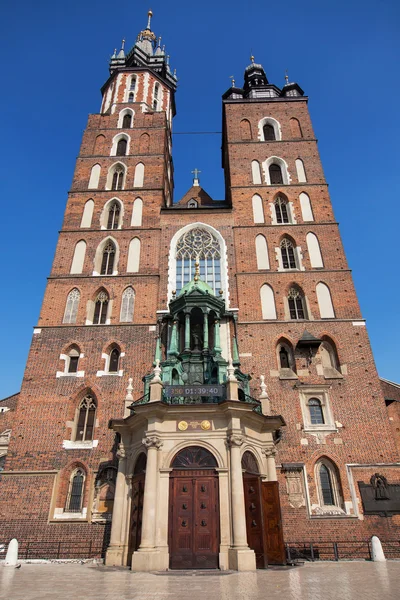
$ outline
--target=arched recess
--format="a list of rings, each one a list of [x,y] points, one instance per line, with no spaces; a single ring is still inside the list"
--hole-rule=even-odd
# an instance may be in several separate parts
[[[263,223],[265,222],[264,218],[264,214],[262,198],[257,194],[255,194],[252,198],[253,220],[254,223]]]
[[[220,258],[220,283],[227,306],[229,306],[229,291],[228,268],[227,252],[226,243],[220,232],[210,225],[200,222],[197,222],[187,225],[182,228],[172,237],[170,246],[169,261],[168,292],[168,303],[172,297],[172,292],[176,290],[177,274],[176,256],[178,243],[185,234],[192,229],[203,229],[209,232],[218,241]]]
[[[143,206],[143,202],[141,198],[136,198],[134,201],[133,205],[131,222],[131,226],[136,227],[142,226],[142,218]]]
[[[303,221],[314,221],[313,213],[312,211],[310,199],[307,193],[301,191],[300,196],[300,203]]]
[[[129,128],[133,127],[135,111],[130,108],[126,108],[121,111],[120,110],[117,127],[127,129],[126,125],[127,123],[124,124],[124,119],[126,115],[128,115],[132,118],[130,118],[130,123]]]
[[[88,189],[96,189],[98,188],[101,170],[101,168],[100,164],[96,164],[92,166],[88,185]]]
[[[129,285],[124,291],[122,295],[121,304],[120,318],[120,322],[132,322],[134,313],[135,293],[133,288]]]
[[[240,126],[241,140],[250,140],[252,139],[252,135],[250,122],[246,119],[244,119],[240,122]]]
[[[271,183],[270,170],[270,165],[277,165],[280,167],[282,175],[282,185],[286,185],[290,184],[291,180],[288,170],[287,163],[281,158],[276,156],[272,156],[262,163],[264,174],[265,182],[269,185],[274,185]]]
[[[340,363],[339,359],[336,345],[330,337],[324,335],[320,338],[323,340],[319,348],[318,353],[320,357],[324,376],[327,378],[340,376]]]
[[[144,183],[144,176],[145,168],[143,163],[138,163],[136,166],[135,170],[134,181],[133,187],[143,187]]]
[[[273,289],[267,284],[263,284],[260,290],[261,305],[262,311],[262,318],[269,320],[275,320],[277,317],[276,313],[276,309]]]
[[[297,378],[296,373],[296,364],[293,345],[287,338],[283,337],[279,339],[276,347],[278,367],[280,371],[281,378]]]
[[[94,155],[102,155],[104,152],[104,148],[105,136],[101,134],[96,137],[93,152]]]
[[[307,179],[304,164],[303,162],[299,157],[295,162],[296,169],[298,182],[300,183],[307,182]]]
[[[319,282],[316,287],[317,298],[320,314],[321,319],[328,318],[335,318],[335,315],[331,295],[329,288],[325,283]]]
[[[251,164],[252,174],[252,180],[253,184],[257,184],[257,185],[262,183],[261,174],[261,170],[259,162],[257,160],[253,160]]]
[[[324,264],[323,263],[322,256],[319,243],[317,236],[313,233],[309,232],[306,237],[307,246],[311,265],[312,268],[323,268]]]
[[[116,162],[110,167],[108,172],[106,184],[106,190],[119,190],[124,189],[125,185],[127,168],[122,162]]]
[[[124,205],[122,201],[117,197],[113,197],[106,202],[103,208],[102,212],[100,216],[100,226],[102,230],[109,229],[120,229],[122,228],[124,213]],[[116,205],[119,209],[118,216],[115,223],[113,219],[110,219],[110,212]]]
[[[79,290],[77,288],[73,288],[68,294],[64,313],[63,322],[67,324],[72,324],[76,323],[77,316],[79,305],[81,295]]]
[[[93,214],[94,206],[94,201],[90,198],[85,204],[80,225],[81,228],[90,228],[91,226]]]
[[[343,510],[343,496],[342,492],[339,472],[337,466],[328,457],[322,456],[315,464],[315,478],[318,494],[319,506],[328,510],[334,507]]]
[[[127,271],[129,273],[139,272],[140,260],[140,246],[141,246],[139,238],[133,238],[130,243],[128,252]]]
[[[262,234],[258,234],[255,241],[256,248],[257,268],[261,270],[269,269],[270,267],[268,254],[268,250],[266,238]]]
[[[94,261],[94,268],[93,275],[100,275],[102,269],[103,255],[105,250],[109,244],[113,245],[115,249],[115,255],[113,259],[113,268],[112,275],[118,275],[118,269],[119,257],[120,253],[119,246],[116,240],[112,237],[108,236],[99,244],[96,250]]]
[[[301,126],[299,120],[296,118],[291,118],[290,121],[290,126],[291,134],[292,138],[302,138],[303,136]]]
[[[260,471],[258,461],[252,452],[246,449],[242,456],[241,461],[242,471],[243,469],[246,473],[259,475]]]
[[[150,146],[150,137],[147,133],[143,133],[140,137],[139,142],[139,153],[141,154],[145,154],[149,152]]]
[[[86,250],[86,243],[84,240],[80,240],[75,247],[73,258],[70,271],[70,274],[81,274],[83,270],[84,263]]]
[[[114,136],[110,154],[110,156],[125,156],[130,154],[130,145],[131,137],[126,133],[121,133]],[[119,144],[122,140],[126,142],[124,151],[120,153],[119,150]]]
[[[271,117],[265,117],[259,121],[258,126],[258,139],[261,141],[266,141],[264,135],[264,126],[268,124],[272,126],[274,130],[274,136],[276,141],[281,141],[282,138],[281,133],[281,128],[279,122],[275,119]]]

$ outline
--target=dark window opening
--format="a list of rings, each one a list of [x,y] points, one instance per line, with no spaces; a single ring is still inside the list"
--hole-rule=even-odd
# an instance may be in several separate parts
[[[263,127],[264,140],[267,141],[275,141],[276,139],[274,127],[270,124],[266,123]]]
[[[270,181],[271,185],[276,185],[283,184],[283,178],[281,169],[280,165],[276,164],[270,164],[269,169]]]
[[[113,349],[111,352],[110,356],[109,367],[109,372],[113,373],[118,372],[119,368],[119,365],[120,353],[118,349]]]

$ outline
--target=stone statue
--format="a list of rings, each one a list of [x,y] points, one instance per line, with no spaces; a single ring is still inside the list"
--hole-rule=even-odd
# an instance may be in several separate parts
[[[202,329],[200,325],[197,325],[193,328],[192,333],[192,337],[194,350],[201,350],[203,345],[202,333]]]
[[[370,482],[373,487],[375,491],[375,500],[389,499],[388,488],[387,490],[388,483],[386,478],[378,473],[376,473],[370,477]]]

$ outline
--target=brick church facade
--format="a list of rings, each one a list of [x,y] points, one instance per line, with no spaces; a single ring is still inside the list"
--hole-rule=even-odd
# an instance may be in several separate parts
[[[5,460],[0,482],[1,543],[15,537],[23,544],[58,544],[58,557],[69,556],[72,547],[88,548],[111,565],[128,565],[137,570],[202,567],[247,570],[285,561],[282,543],[363,541],[375,534],[385,541],[398,539],[400,521],[399,396],[397,387],[379,379],[334,215],[303,90],[287,80],[282,89],[270,83],[262,66],[251,59],[241,88],[234,84],[223,96],[222,158],[225,177],[225,200],[213,200],[201,186],[196,171],[192,188],[178,201],[173,201],[172,127],[177,80],[151,27],[151,16],[128,54],[123,48],[110,59],[110,76],[103,87],[100,113],[90,115],[81,146],[50,276],[33,338],[20,394],[9,401],[9,410],[0,413]]]

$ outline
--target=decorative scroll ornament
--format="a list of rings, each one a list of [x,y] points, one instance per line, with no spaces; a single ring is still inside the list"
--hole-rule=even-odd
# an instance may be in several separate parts
[[[274,457],[277,453],[277,451],[275,447],[271,447],[273,448],[267,448],[263,449],[263,452],[267,458]]]
[[[149,436],[142,439],[142,444],[148,449],[155,447],[156,449],[160,449],[163,445],[163,442],[159,437],[155,436]]]
[[[236,434],[232,434],[228,436],[227,440],[228,446],[233,447],[241,447],[244,442],[244,438],[242,435]]]

